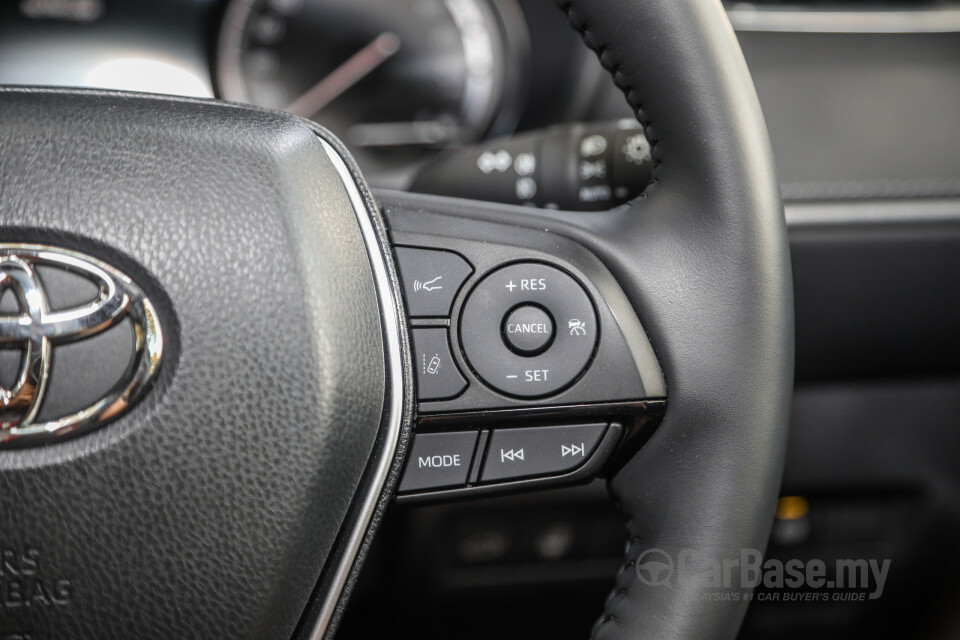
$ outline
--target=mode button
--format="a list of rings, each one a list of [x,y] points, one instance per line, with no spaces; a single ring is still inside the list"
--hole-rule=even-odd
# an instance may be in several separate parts
[[[477,431],[448,433],[417,434],[410,449],[406,466],[399,488],[400,492],[461,486],[466,484],[478,435]]]

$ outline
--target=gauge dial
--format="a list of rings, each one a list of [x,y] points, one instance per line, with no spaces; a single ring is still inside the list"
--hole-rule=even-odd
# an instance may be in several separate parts
[[[490,127],[504,101],[509,52],[497,9],[489,0],[234,0],[227,10],[221,36],[218,61],[219,87],[223,98],[285,110],[318,121],[342,138],[364,162],[413,159],[429,150],[478,140]]]

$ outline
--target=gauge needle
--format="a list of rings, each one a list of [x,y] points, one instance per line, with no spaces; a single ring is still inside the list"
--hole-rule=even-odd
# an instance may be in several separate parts
[[[303,94],[288,105],[284,110],[303,117],[311,117],[348,89],[358,82],[396,53],[401,45],[399,36],[391,32],[384,32],[353,55]]]

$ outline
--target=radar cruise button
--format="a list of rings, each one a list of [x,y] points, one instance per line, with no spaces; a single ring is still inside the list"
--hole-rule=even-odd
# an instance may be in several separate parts
[[[447,251],[405,247],[397,247],[395,251],[408,311],[410,317],[448,317],[454,298],[463,284],[473,271],[469,263],[458,254]]]

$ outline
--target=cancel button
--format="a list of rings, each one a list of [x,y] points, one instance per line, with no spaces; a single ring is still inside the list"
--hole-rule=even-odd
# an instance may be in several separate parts
[[[554,324],[550,315],[542,307],[532,304],[527,304],[518,307],[509,312],[504,319],[502,329],[504,341],[511,350],[520,355],[527,356],[532,356],[540,354],[550,346],[554,336]]]
[[[399,492],[405,492],[466,485],[478,434],[474,432],[416,434],[409,453]]]

